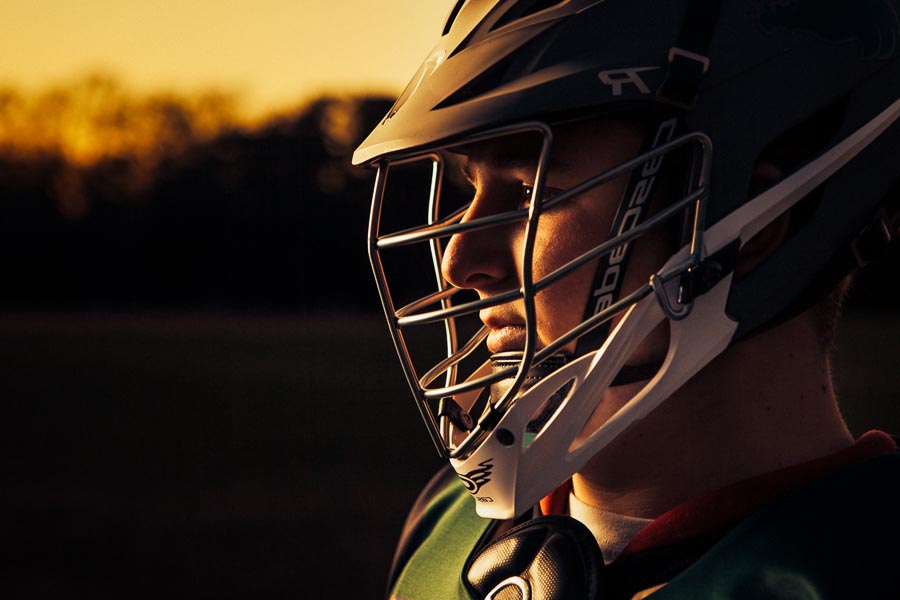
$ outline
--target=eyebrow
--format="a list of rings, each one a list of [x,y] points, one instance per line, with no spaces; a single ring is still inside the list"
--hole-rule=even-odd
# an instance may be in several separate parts
[[[507,170],[527,170],[536,171],[538,159],[513,156],[504,156],[493,155],[486,157],[478,157],[476,160],[490,169]],[[549,167],[553,170],[565,172],[571,169],[571,163],[560,161],[557,156],[550,156]],[[467,156],[465,160],[461,162],[461,170],[463,174],[470,183],[474,183],[474,175],[469,165],[471,157]]]

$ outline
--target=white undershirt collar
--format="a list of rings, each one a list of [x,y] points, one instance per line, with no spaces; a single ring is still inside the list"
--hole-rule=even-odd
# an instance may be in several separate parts
[[[584,524],[591,532],[599,544],[605,563],[608,564],[614,561],[631,540],[652,520],[613,513],[587,504],[578,499],[574,494],[570,492],[568,504],[569,515]]]

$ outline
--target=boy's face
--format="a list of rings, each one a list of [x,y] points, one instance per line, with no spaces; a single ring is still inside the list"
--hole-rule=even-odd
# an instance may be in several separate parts
[[[542,212],[536,234],[533,258],[533,280],[537,281],[559,267],[607,240],[630,175],[626,174]],[[475,290],[482,299],[521,287],[525,229],[524,222],[508,225],[458,234],[452,237],[443,256],[442,270],[445,278],[456,287]],[[574,186],[637,155],[641,149],[642,134],[637,128],[615,121],[591,121],[554,129],[554,141],[545,188],[545,197]],[[463,221],[524,207],[529,201],[537,160],[522,161],[515,158],[523,145],[512,143],[482,143],[469,149],[464,169],[474,188],[474,198]],[[584,315],[597,264],[595,259],[535,295],[538,348],[548,345],[580,323]],[[525,337],[525,315],[523,302],[518,301],[482,310],[479,316],[490,331],[486,344],[492,353],[523,349]],[[628,293],[646,282],[672,252],[671,242],[657,230],[636,241],[624,275],[622,294]],[[631,359],[630,363],[656,359],[665,353],[666,336],[653,335]]]

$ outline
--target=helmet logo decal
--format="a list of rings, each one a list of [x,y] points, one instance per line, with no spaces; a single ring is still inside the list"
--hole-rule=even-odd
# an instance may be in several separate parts
[[[633,186],[630,197],[621,210],[625,211],[621,216],[617,215],[618,229],[614,235],[621,236],[641,223],[647,208],[646,202],[654,190],[654,181],[661,167],[665,155],[660,155],[643,165],[639,178]],[[631,243],[625,243],[614,250],[603,259],[607,264],[591,296],[595,301],[593,312],[588,317],[597,314],[614,303],[620,287],[619,280],[623,263]],[[650,148],[652,149],[670,141],[673,137],[679,121],[674,118],[662,122],[658,127]]]
[[[780,30],[807,32],[824,41],[836,44],[858,42],[862,58],[888,58],[895,54],[897,47],[897,39],[900,34],[900,22],[893,6],[885,0],[844,0],[829,2],[814,0],[752,0],[759,11],[760,25],[768,32]]]
[[[479,468],[474,469],[464,474],[456,473],[468,491],[474,495],[478,493],[481,487],[491,481],[490,477],[492,473],[493,463],[493,459],[489,458],[479,463]]]
[[[645,67],[635,67],[620,69],[607,70],[601,71],[598,75],[601,82],[611,87],[613,96],[618,96],[622,95],[624,85],[631,84],[635,86],[643,94],[649,94],[650,90],[648,86],[639,75],[639,73],[655,70],[659,68],[655,66],[647,66]]]

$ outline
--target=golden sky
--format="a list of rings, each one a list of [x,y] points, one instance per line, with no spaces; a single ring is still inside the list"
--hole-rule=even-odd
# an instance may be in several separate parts
[[[249,116],[290,107],[322,91],[376,91],[397,94],[434,43],[454,0],[4,0],[0,22],[0,86],[10,85],[34,92],[56,84],[63,84],[92,71],[104,70],[121,78],[129,86],[145,91],[172,90],[188,93],[215,88],[237,92]]]

